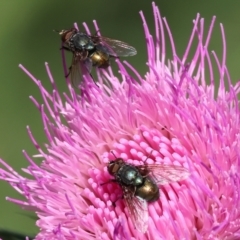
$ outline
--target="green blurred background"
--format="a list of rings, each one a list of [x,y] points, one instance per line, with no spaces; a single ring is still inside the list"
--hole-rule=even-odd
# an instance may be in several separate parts
[[[48,62],[61,91],[67,91],[64,79],[59,48],[61,43],[58,35],[51,30],[55,29],[60,30],[64,28],[70,28],[74,22],[86,22],[94,33],[92,20],[97,19],[102,35],[128,42],[137,48],[138,56],[127,60],[137,68],[143,76],[146,71],[146,51],[142,23],[138,13],[143,10],[151,31],[154,29],[151,1],[122,1],[118,0],[90,1],[49,1],[45,0],[37,1],[24,0],[18,1],[0,1],[0,22],[1,26],[0,37],[0,69],[1,75],[0,86],[0,110],[1,114],[0,123],[0,156],[17,170],[28,165],[22,154],[22,149],[26,149],[30,155],[36,153],[26,133],[26,125],[30,125],[31,129],[41,145],[46,141],[43,131],[40,115],[28,97],[32,95],[41,101],[41,97],[37,88],[29,78],[17,67],[20,62],[30,70],[36,78],[41,79],[42,83],[50,90],[50,85],[45,71],[44,62]],[[213,39],[210,48],[221,54],[221,44],[219,24],[223,22],[227,39],[228,68],[233,81],[238,81],[240,74],[239,60],[240,56],[240,1],[189,1],[159,0],[155,2],[160,8],[162,16],[166,16],[174,37],[179,55],[183,53],[192,28],[192,21],[198,12],[206,19],[205,23],[209,24],[213,15],[217,16]],[[0,229],[12,230],[30,235],[36,234],[38,230],[29,214],[13,204],[5,200],[5,196],[20,198],[20,196],[5,183],[0,181]]]

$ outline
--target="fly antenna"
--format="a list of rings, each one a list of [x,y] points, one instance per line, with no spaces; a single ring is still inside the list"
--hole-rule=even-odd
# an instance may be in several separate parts
[[[151,154],[152,156],[153,148],[147,156],[145,160],[144,161],[145,164],[147,160],[150,156]]]
[[[111,151],[111,152],[116,159],[117,159],[117,158],[113,151]]]

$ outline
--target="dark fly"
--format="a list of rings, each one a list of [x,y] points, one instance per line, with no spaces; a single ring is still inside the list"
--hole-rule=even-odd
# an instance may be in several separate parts
[[[141,232],[146,232],[148,224],[148,211],[147,204],[158,200],[160,196],[160,193],[158,185],[162,185],[178,181],[185,179],[189,176],[189,171],[183,167],[179,166],[172,165],[154,164],[146,164],[144,161],[144,164],[136,166],[131,164],[126,163],[122,158],[117,158],[109,162],[107,167],[109,173],[115,178],[109,181],[111,182],[115,182],[119,184],[122,189],[123,193],[123,198],[126,205],[129,211],[132,220],[136,228]]]
[[[105,68],[109,67],[109,62],[110,58],[124,57],[133,56],[137,54],[137,52],[135,48],[121,41],[108,38],[96,35],[92,36],[82,32],[79,32],[76,28],[72,28],[68,30],[63,30],[59,32],[63,43],[63,49],[64,49],[73,53],[72,63],[71,64],[68,75],[66,77],[70,74],[72,83],[74,86],[78,86],[82,79],[81,74],[81,68],[84,67],[88,72],[91,76],[92,67]]]

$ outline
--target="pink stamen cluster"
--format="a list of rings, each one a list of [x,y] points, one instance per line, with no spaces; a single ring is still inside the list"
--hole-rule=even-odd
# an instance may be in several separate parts
[[[35,239],[164,239],[168,240],[215,239],[240,239],[240,171],[239,96],[240,84],[233,85],[226,67],[226,43],[222,24],[220,26],[223,44],[223,55],[221,61],[214,52],[209,52],[208,47],[215,19],[214,17],[204,39],[204,21],[198,14],[193,23],[193,29],[185,52],[182,57],[178,56],[171,32],[165,18],[161,18],[158,8],[153,4],[153,9],[156,29],[155,38],[151,35],[142,12],[140,12],[143,23],[147,46],[149,72],[143,78],[129,63],[117,60],[121,79],[115,76],[110,67],[107,71],[97,70],[97,86],[87,72],[83,72],[83,84],[79,92],[71,86],[70,79],[66,79],[70,94],[60,95],[47,63],[46,68],[53,89],[52,93],[48,92],[41,83],[20,64],[20,68],[34,81],[40,90],[44,104],[39,103],[34,97],[30,97],[41,114],[44,130],[48,140],[44,151],[33,136],[28,126],[27,130],[30,138],[39,153],[32,158],[24,151],[22,151],[29,163],[28,168],[22,170],[31,176],[26,178],[17,173],[5,162],[1,160],[0,178],[10,183],[13,188],[25,197],[25,201],[9,198],[8,200],[36,213],[38,219],[36,223],[40,230]],[[115,183],[100,185],[111,179],[106,167],[109,160],[115,159],[111,152],[132,164],[139,164],[149,156],[148,163],[172,164],[184,166],[190,171],[191,175],[188,179],[160,187],[160,199],[148,206],[149,220],[147,232],[143,234],[136,230],[123,200],[117,201],[115,209],[112,204],[122,193],[121,187]],[[172,49],[172,59],[166,62],[165,32],[167,32]],[[213,77],[212,56],[218,68],[219,79]],[[194,39],[198,41],[193,57],[189,57]],[[42,159],[40,166],[34,162],[34,157]],[[64,56],[63,57],[65,75],[68,71]],[[135,73],[134,77],[130,76],[129,71]],[[214,85],[219,80],[219,89]],[[87,34],[89,28],[84,24]]]

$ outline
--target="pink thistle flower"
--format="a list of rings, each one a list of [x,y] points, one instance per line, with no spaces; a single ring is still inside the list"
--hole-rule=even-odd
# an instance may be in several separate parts
[[[47,63],[46,69],[54,90],[50,94],[24,67],[20,66],[38,86],[43,98],[44,105],[37,102],[34,98],[30,97],[40,112],[48,142],[45,152],[37,142],[27,126],[27,130],[32,141],[39,153],[36,157],[43,159],[39,167],[24,150],[23,153],[29,162],[29,167],[22,170],[31,176],[31,179],[21,176],[2,160],[1,179],[7,181],[21,194],[25,197],[25,201],[10,198],[6,199],[27,209],[31,209],[36,212],[38,219],[36,223],[40,230],[35,239],[181,239],[240,239],[240,166],[239,103],[238,99],[240,84],[233,85],[226,67],[226,43],[222,24],[220,26],[223,44],[223,55],[220,61],[213,51],[213,58],[218,67],[220,86],[216,89],[211,57],[208,48],[215,19],[213,18],[205,40],[204,21],[198,14],[194,21],[192,33],[183,58],[177,55],[172,35],[165,18],[161,18],[158,8],[153,4],[156,33],[155,41],[149,31],[143,14],[141,11],[147,45],[149,71],[143,79],[126,61],[124,65],[116,59],[121,76],[120,82],[109,67],[108,71],[97,70],[98,88],[92,81],[90,76],[83,72],[84,85],[81,91],[81,97],[72,87],[67,79],[70,95],[64,94],[65,100],[61,98]],[[113,158],[111,151],[129,163],[138,164],[149,156],[148,162],[180,165],[189,169],[191,176],[185,180],[160,187],[160,200],[148,205],[149,220],[147,232],[143,234],[136,230],[123,201],[119,200],[114,208],[111,204],[122,194],[120,186],[115,183],[100,185],[111,178],[106,167],[109,160]],[[172,59],[166,62],[165,39],[165,31],[167,32],[172,49]],[[198,42],[192,59],[188,57],[195,38]],[[126,69],[132,70],[136,77],[130,76]],[[65,73],[67,73],[67,68],[64,60]]]

